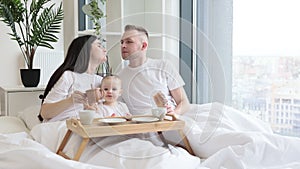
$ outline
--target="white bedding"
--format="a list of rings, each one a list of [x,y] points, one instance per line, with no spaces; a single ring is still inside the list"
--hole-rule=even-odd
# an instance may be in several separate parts
[[[169,150],[162,147],[153,145],[150,141],[145,141],[140,139],[134,138],[129,139],[125,136],[116,136],[112,137],[109,137],[93,139],[87,146],[80,159],[81,162],[87,163],[99,166],[105,166],[113,168],[140,169],[140,168],[147,169],[173,169],[178,167],[181,168],[199,168],[200,162],[200,158],[189,155],[186,151],[181,148],[173,148],[174,153],[172,155]],[[48,147],[51,151],[55,152],[60,144],[66,132],[66,127],[65,122],[54,122],[52,123],[45,123],[35,126],[31,131],[31,136],[38,142]],[[73,157],[79,146],[81,139],[76,135],[72,135],[65,149],[65,153],[71,157]]]
[[[129,139],[123,136],[119,137],[118,136],[92,140],[88,145],[82,155],[79,162],[75,162],[71,160],[67,160],[55,154],[55,153],[63,138],[66,132],[66,127],[65,122],[54,122],[52,123],[44,123],[36,125],[30,132],[30,135],[24,132],[11,134],[0,134],[0,168],[20,168],[24,169],[41,168],[45,169],[60,168],[107,168],[130,169],[164,169],[185,168],[189,168],[193,169],[200,168],[200,158],[191,155],[186,151],[181,148],[172,147],[172,155],[169,150],[160,146],[155,146],[149,141],[145,141],[140,139],[134,138]],[[81,140],[77,135],[73,135],[65,148],[67,154],[71,157],[74,155],[78,148]],[[31,137],[35,140],[34,142]]]
[[[195,153],[198,157],[191,156],[186,151],[181,148],[173,148],[172,154],[166,149],[160,146],[155,146],[151,142],[133,138],[129,139],[125,137],[109,137],[92,140],[80,158],[80,162],[76,162],[62,158],[54,153],[57,149],[66,131],[65,122],[60,122],[40,124],[32,128],[29,136],[36,140],[34,142],[26,133],[6,134],[0,134],[0,168],[107,168],[126,168],[130,169],[149,168],[179,169],[183,168],[192,169],[196,168],[227,169],[300,169],[300,138],[288,137],[273,134],[269,126],[265,123],[232,108],[216,103],[212,104],[193,105],[190,112],[180,118],[186,121],[187,126],[185,132]],[[77,136],[73,135],[68,145],[65,149],[67,154],[71,156],[77,149],[80,140]],[[169,140],[176,141],[175,138],[168,135]]]
[[[74,161],[65,159],[57,155],[41,144],[37,143],[37,142],[30,139],[28,134],[24,132],[9,134],[0,134],[0,168],[3,169],[56,169],[60,168],[67,169],[110,169],[107,167],[98,166],[94,166],[87,164],[81,163]]]
[[[292,169],[300,169],[300,138],[289,137],[273,134],[269,126],[265,123],[259,120],[227,106],[217,103],[212,104],[194,105],[191,111],[181,118],[188,122],[189,128],[186,128],[186,132],[190,141],[191,145],[197,156],[198,156],[206,160],[200,165],[213,169],[283,169],[287,168]]]

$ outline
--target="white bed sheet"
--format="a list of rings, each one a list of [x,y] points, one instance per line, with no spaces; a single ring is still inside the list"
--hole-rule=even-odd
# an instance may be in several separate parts
[[[193,105],[191,111],[180,117],[181,119],[186,121],[185,132],[195,153],[198,157],[191,156],[184,150],[180,148],[173,148],[174,153],[172,154],[166,149],[160,146],[155,146],[150,142],[134,138],[129,139],[125,137],[108,137],[100,139],[96,139],[89,143],[79,162],[65,159],[53,153],[56,151],[66,132],[65,122],[59,122],[40,124],[36,125],[30,132],[30,136],[26,133],[4,134],[0,134],[0,168],[90,168],[148,168],[179,169],[183,168],[192,169],[196,168],[225,169],[300,169],[300,138],[289,137],[273,134],[268,124],[245,114],[230,107],[218,103]],[[66,148],[66,153],[71,156],[75,153],[81,139],[77,136],[73,135],[70,142]],[[173,141],[174,137],[167,138]],[[30,137],[35,139],[33,142]]]
[[[205,167],[200,167],[200,158],[191,155],[184,149],[177,147],[172,147],[173,154],[167,149],[161,146],[157,146],[148,141],[136,138],[129,138],[126,136],[113,136],[111,137],[97,138],[90,141],[80,158],[80,162],[101,166],[124,169],[164,169],[189,168],[189,169],[204,168]],[[54,122],[52,123],[45,123],[35,126],[30,132],[32,137],[38,142],[47,147],[51,151],[55,152],[59,146],[66,132],[66,127],[65,122]],[[82,139],[77,134],[73,134],[70,139],[64,150],[67,155],[73,157],[77,150]]]
[[[180,118],[188,122],[185,131],[193,149],[196,155],[206,160],[200,165],[213,169],[282,169],[286,168],[293,169],[300,169],[300,138],[290,137],[274,134],[268,124],[237,110],[227,106],[217,103],[211,103],[213,104],[193,105],[191,111]]]
[[[200,158],[189,155],[186,151],[180,148],[173,148],[175,154],[170,154],[169,150],[162,147],[153,145],[151,142],[137,139],[129,139],[125,137],[107,137],[103,139],[92,140],[95,142],[90,142],[80,159],[80,162],[65,159],[55,153],[63,138],[67,130],[64,122],[43,123],[34,126],[30,133],[21,120],[15,117],[1,117],[0,122],[1,123],[9,121],[9,125],[2,126],[0,137],[0,168],[11,169],[33,169],[37,168],[50,169],[58,168],[77,169],[88,168],[95,169],[110,168],[127,169],[154,168],[158,169],[163,168],[168,168],[172,169],[177,167],[182,168],[200,168]],[[72,157],[77,150],[81,139],[74,134],[66,148],[66,153]],[[9,129],[5,129],[4,127],[9,127]]]
[[[67,169],[111,169],[107,167],[95,166],[74,161],[65,159],[57,155],[44,146],[32,140],[28,134],[24,132],[9,134],[0,134],[0,168],[3,169],[56,169],[60,168]]]

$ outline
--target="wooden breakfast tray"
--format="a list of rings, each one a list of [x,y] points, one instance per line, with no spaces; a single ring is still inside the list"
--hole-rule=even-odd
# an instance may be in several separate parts
[[[133,121],[127,121],[122,123],[116,124],[109,124],[100,122],[98,118],[94,119],[92,125],[82,125],[78,119],[72,119],[66,120],[68,130],[58,150],[57,149],[57,154],[58,154],[68,159],[70,159],[63,151],[63,150],[69,139],[72,133],[76,133],[83,138],[82,142],[76,154],[72,160],[79,160],[80,157],[88,142],[90,138],[109,136],[120,135],[132,134],[152,132],[158,132],[160,135],[162,131],[178,130],[189,153],[194,154],[186,137],[183,132],[183,130],[185,123],[184,121],[178,120],[172,115],[172,120],[166,120],[153,122],[141,123],[137,123]],[[144,117],[142,116],[133,116],[136,117]],[[118,118],[124,118],[123,116]]]

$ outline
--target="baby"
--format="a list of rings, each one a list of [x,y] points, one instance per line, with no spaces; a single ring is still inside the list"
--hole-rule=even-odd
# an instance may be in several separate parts
[[[122,91],[121,84],[122,86],[121,81],[119,77],[115,75],[109,75],[103,78],[100,86],[100,90],[102,94],[102,100],[104,100],[103,103],[99,104],[95,108],[95,106],[92,107],[90,106],[84,108],[88,109],[96,109],[97,117],[104,117],[125,116],[132,116],[129,112],[128,108],[125,103],[118,101],[119,96],[121,96]]]

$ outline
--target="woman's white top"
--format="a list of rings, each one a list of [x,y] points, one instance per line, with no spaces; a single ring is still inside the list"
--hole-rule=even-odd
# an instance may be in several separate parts
[[[92,74],[82,73],[78,73],[70,71],[65,71],[60,78],[49,92],[44,101],[44,103],[52,103],[60,101],[69,97],[70,97],[73,92],[77,90],[78,91],[85,93],[86,90],[91,89],[91,86],[95,87],[99,87],[102,79],[102,77],[95,74],[91,75]],[[74,103],[73,106],[68,109],[67,109],[56,116],[49,120],[48,119],[49,122],[54,121],[59,121],[67,119],[72,118],[72,117],[79,118],[78,111],[83,109],[83,104]]]
[[[130,114],[128,109],[125,103],[118,101],[115,105],[111,106],[106,105],[102,104],[99,104],[98,108],[97,113],[100,118],[104,117],[121,116],[125,116]]]
[[[147,58],[147,61],[142,65],[138,67],[132,68],[128,66],[121,70],[118,74],[122,80],[122,84],[123,92],[121,97],[128,107],[130,111],[130,113],[134,115],[139,114],[143,114],[148,113],[151,108],[156,106],[156,105],[153,99],[153,95],[160,91],[167,97],[169,104],[175,106],[172,96],[171,98],[170,90],[176,89],[183,86],[185,84],[183,80],[176,69],[170,64],[164,60],[160,59],[153,59]]]

